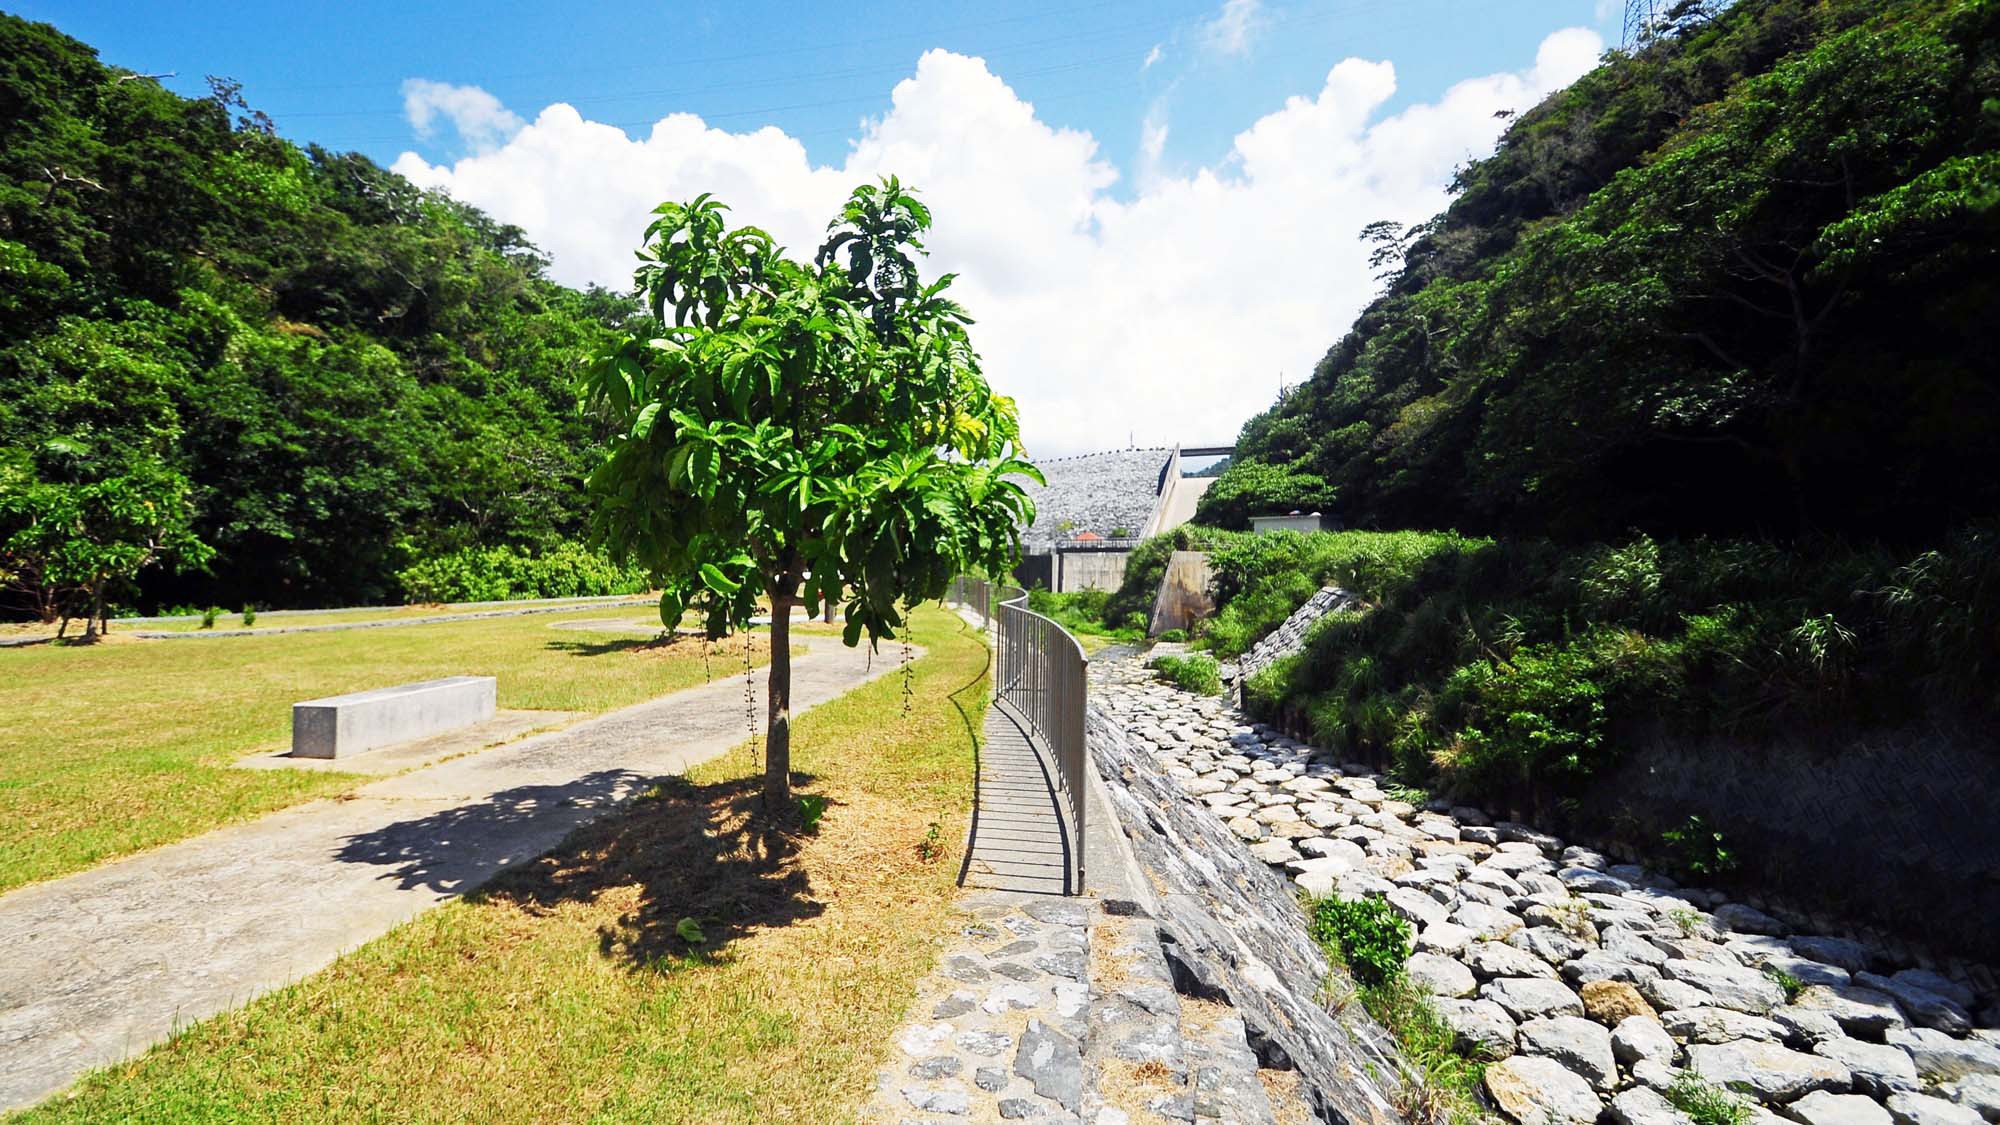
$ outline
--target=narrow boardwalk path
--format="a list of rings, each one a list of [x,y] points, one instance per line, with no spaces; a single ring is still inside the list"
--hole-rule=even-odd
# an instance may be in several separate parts
[[[569,831],[664,776],[724,753],[748,737],[743,680],[732,678],[668,695],[556,731],[370,784],[348,799],[317,801],[0,897],[0,1072],[0,1110],[32,1103],[69,1084],[85,1070],[133,1055],[187,1023],[221,1012],[322,968],[340,954],[558,844]],[[838,696],[896,667],[828,637],[807,636],[793,667],[794,714]],[[760,731],[765,707],[760,673],[751,705]]]
[[[1051,764],[1033,742],[1024,721],[1011,708],[996,700],[987,710],[965,875],[962,881],[965,886],[1054,895],[1074,894],[1074,840],[1058,803]]]

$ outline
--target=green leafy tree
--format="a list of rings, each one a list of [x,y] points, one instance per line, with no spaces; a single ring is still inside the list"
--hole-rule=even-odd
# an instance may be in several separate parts
[[[189,485],[181,475],[142,461],[122,474],[80,483],[35,482],[14,471],[0,478],[0,528],[6,531],[0,546],[0,576],[31,596],[44,616],[61,617],[63,633],[71,616],[84,615],[86,638],[104,631],[108,598],[121,584],[130,585],[144,569],[166,560],[181,568],[203,565],[213,552],[192,533]]]
[[[1033,505],[1015,478],[1041,479],[1021,454],[1015,404],[989,389],[966,330],[971,318],[943,294],[952,277],[922,284],[917,267],[930,212],[893,178],[853,192],[811,265],[793,261],[761,229],[726,227],[724,205],[704,195],[685,205],[664,203],[647,231],[636,278],[653,323],[602,352],[586,369],[584,401],[623,429],[589,480],[595,537],[612,551],[646,566],[662,586],[662,623],[676,625],[690,606],[701,609],[711,638],[748,626],[763,594],[772,614],[765,797],[768,808],[783,808],[789,793],[790,610],[845,598],[847,644],[895,637],[907,607],[942,594],[953,575],[969,567],[1004,572],[1019,556],[1019,529],[1032,520]]]

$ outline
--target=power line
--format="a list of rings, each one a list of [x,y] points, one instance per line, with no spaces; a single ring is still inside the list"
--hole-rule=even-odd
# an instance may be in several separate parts
[[[1623,46],[1628,50],[1635,49],[1644,39],[1649,38],[1652,31],[1659,21],[1660,0],[1626,0],[1623,31]]]

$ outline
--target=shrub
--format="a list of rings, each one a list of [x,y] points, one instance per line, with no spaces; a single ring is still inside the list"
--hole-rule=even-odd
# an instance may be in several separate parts
[[[1150,661],[1148,666],[1161,672],[1168,679],[1184,690],[1205,695],[1221,694],[1220,666],[1213,657],[1202,652],[1184,656],[1159,656]]]
[[[1159,635],[1158,640],[1170,643],[1185,643],[1188,639],[1187,631],[1176,628],[1165,630]]]
[[[257,614],[256,608],[252,605],[247,604],[242,607],[241,614],[241,623],[243,627],[248,628],[254,626]]]
[[[1357,981],[1365,986],[1379,985],[1400,978],[1411,952],[1411,926],[1381,898],[1344,899],[1330,896],[1309,900],[1309,932],[1316,942],[1346,965]]]
[[[212,629],[223,612],[219,606],[210,606],[201,612],[200,629]]]
[[[472,547],[420,561],[396,574],[407,600],[414,603],[480,602],[533,598],[562,598],[637,593],[648,589],[647,575],[636,567],[622,567],[574,542],[561,541],[535,554],[508,547]]]

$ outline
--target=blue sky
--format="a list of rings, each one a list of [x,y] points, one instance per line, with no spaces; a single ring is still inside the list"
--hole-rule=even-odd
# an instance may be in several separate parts
[[[1371,220],[1418,221],[1442,208],[1453,169],[1491,150],[1505,110],[1522,111],[1587,70],[1618,33],[1613,0],[1098,0],[968,5],[881,3],[865,9],[808,3],[317,3],[213,5],[34,0],[16,8],[97,46],[105,61],[149,73],[176,71],[171,88],[202,94],[204,73],[232,76],[293,140],[355,150],[528,230],[564,283],[629,284],[632,250],[653,203],[712,191],[804,256],[851,186],[892,172],[923,191],[937,216],[931,266],[961,274],[956,293],[980,321],[974,335],[995,388],[1018,396],[1032,451],[1050,455],[1118,445],[1224,441],[1285,382],[1303,379],[1377,288],[1356,235]]]
[[[1120,163],[1136,160],[1143,121],[1155,98],[1168,98],[1175,121],[1164,155],[1169,164],[1213,162],[1245,121],[1316,85],[1332,62],[1351,56],[1394,61],[1401,82],[1387,110],[1432,97],[1462,78],[1519,65],[1557,27],[1590,26],[1615,42],[1617,13],[1599,21],[1601,0],[1348,0],[1258,5],[1246,31],[1259,48],[1232,55],[1203,50],[1205,28],[1222,14],[1213,0],[1101,0],[983,4],[877,3],[857,18],[845,4],[787,3],[313,3],[196,4],[35,0],[15,8],[95,45],[107,62],[148,72],[178,71],[168,86],[198,95],[205,74],[231,75],[292,139],[363,151],[386,165],[408,148],[434,160],[458,154],[454,137],[419,138],[405,119],[401,85],[411,77],[479,86],[525,117],[552,102],[567,101],[594,119],[640,130],[670,111],[690,111],[733,131],[771,123],[800,140],[818,163],[838,160],[861,119],[886,110],[889,90],[931,46],[982,57],[1051,123],[1088,130]]]

